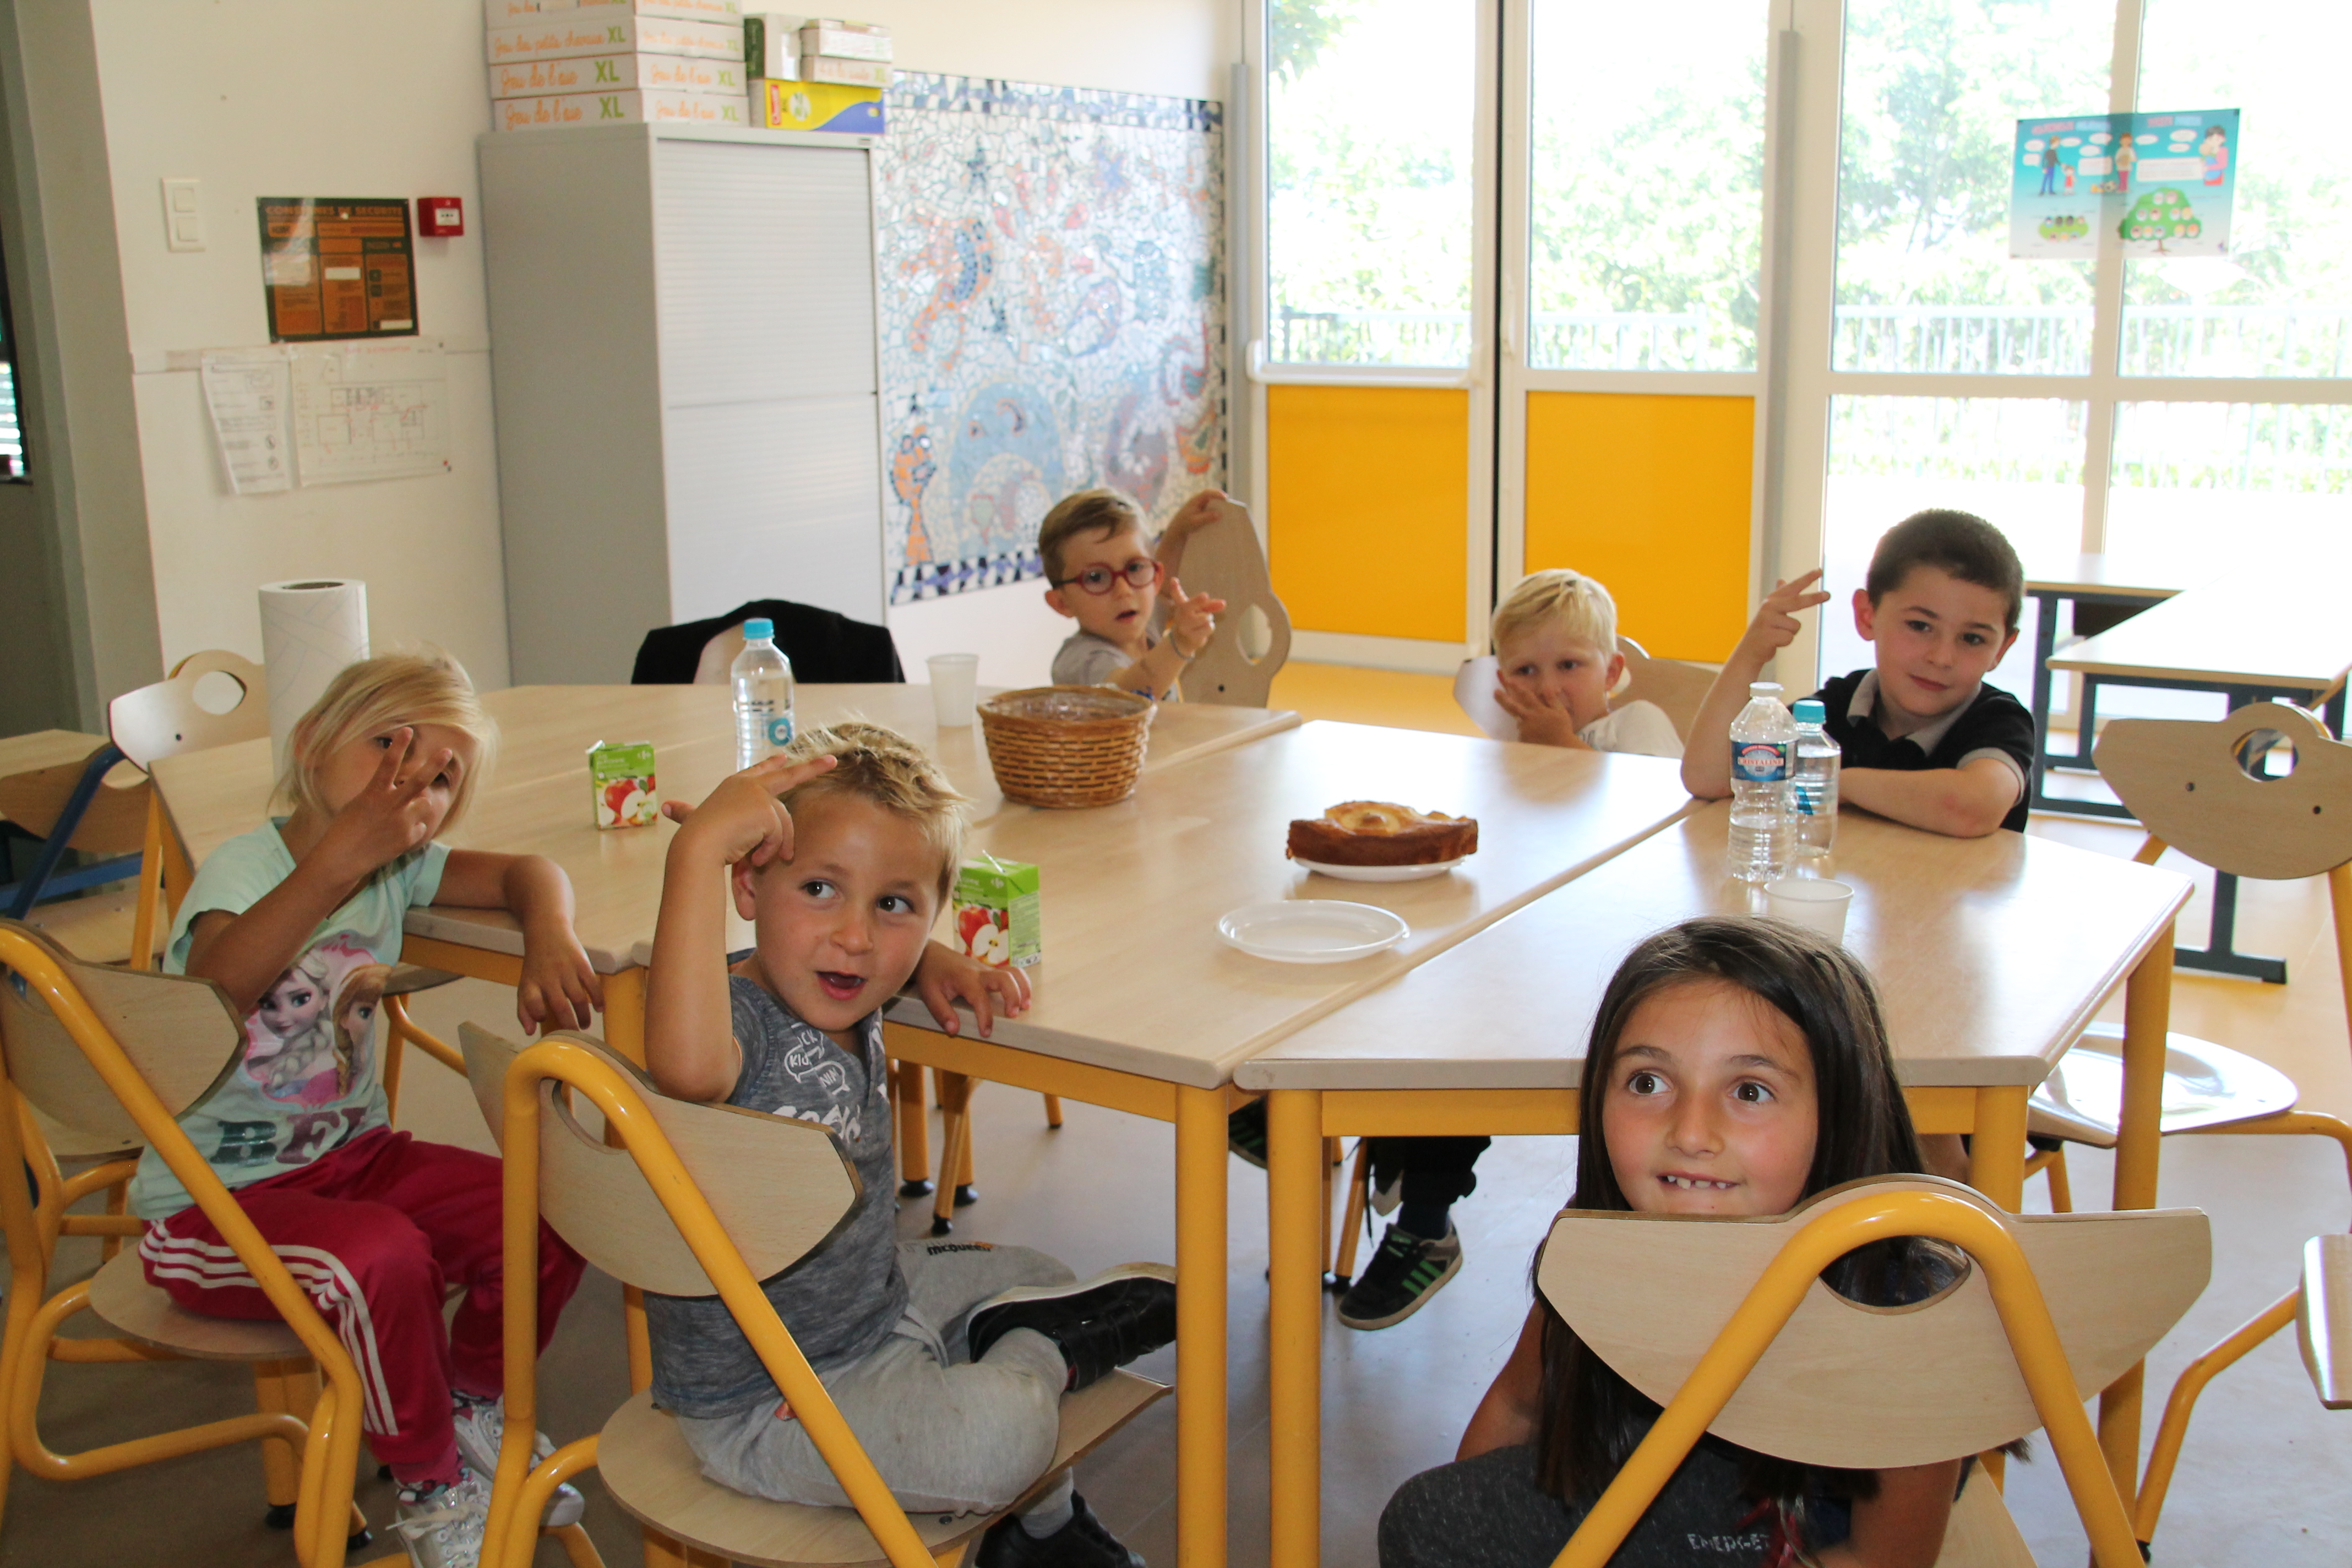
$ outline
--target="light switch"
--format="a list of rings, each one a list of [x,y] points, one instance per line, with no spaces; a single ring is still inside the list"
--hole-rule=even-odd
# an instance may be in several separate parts
[[[162,181],[165,213],[167,247],[172,251],[199,251],[205,248],[201,214],[199,206],[199,180],[193,178],[167,178]]]

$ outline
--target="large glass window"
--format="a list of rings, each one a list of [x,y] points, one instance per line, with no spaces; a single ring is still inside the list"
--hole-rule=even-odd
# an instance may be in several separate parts
[[[1767,24],[1762,0],[1685,0],[1671,16],[1616,0],[1532,0],[1532,121],[1529,167],[1528,363],[1531,367],[1737,372],[1757,366]]]
[[[2352,374],[2352,183],[2347,182],[2341,134],[2341,72],[2352,51],[2352,6],[2293,0],[2147,0],[2138,102],[2153,110],[2241,108],[2240,147],[2227,150],[2237,174],[2229,257],[2128,262],[2121,369],[2128,375],[2345,377]]]
[[[2086,408],[2082,402],[2041,398],[1838,396],[1832,399],[1823,586],[1838,596],[1821,609],[1821,669],[1825,678],[1872,664],[1873,653],[1855,630],[1849,604],[1853,591],[1864,586],[1868,561],[1881,533],[1906,516],[1930,507],[1958,508],[1985,517],[2002,529],[2032,572],[2040,563],[2071,563],[2079,547]],[[1991,678],[2009,689],[2030,689],[2032,641],[2030,626]]]
[[[1267,9],[1268,357],[1276,362],[1368,365],[1466,366],[1470,359],[1474,152],[1478,16],[1475,0],[1270,0]]]
[[[2013,121],[2036,115],[2098,112],[2107,108],[2116,0],[1853,0],[1846,6],[1833,370],[1887,373],[2079,374],[2090,370],[2093,268],[2084,261],[2010,259],[2007,214]]]
[[[2221,563],[2260,561],[2290,570],[2294,562],[2321,560],[2345,539],[2352,509],[2352,405],[2139,402],[2119,407],[2108,521],[2110,549],[2189,585]]]
[[[7,298],[7,285],[5,263],[0,263],[0,481],[25,479],[26,468],[16,385],[16,351]]]

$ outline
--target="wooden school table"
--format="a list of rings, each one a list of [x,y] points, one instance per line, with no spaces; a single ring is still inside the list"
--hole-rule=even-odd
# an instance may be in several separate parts
[[[2078,636],[2095,635],[2179,593],[2174,574],[2135,572],[2116,556],[2089,552],[2063,559],[2034,563],[2043,570],[2029,569],[2024,589],[2037,607],[2031,706],[2036,739],[2028,800],[2029,809],[2087,815],[2117,815],[2109,803],[2049,795],[2045,786],[2050,767],[2092,768],[2086,742],[2079,742],[2074,753],[2056,753],[2050,750],[2050,720],[2053,681],[2050,660],[2056,647],[2058,605],[2066,602],[2075,605],[2072,625]]]
[[[653,742],[662,798],[699,800],[734,766],[730,693],[717,686],[517,687],[486,694],[483,701],[501,728],[501,750],[488,784],[449,840],[453,845],[549,855],[571,875],[578,904],[575,931],[606,989],[605,1038],[635,1059],[642,1057],[643,949],[649,949],[669,827],[601,831],[593,824],[584,751],[597,741]],[[270,784],[268,742],[258,740],[162,760],[155,770],[166,810],[195,865],[220,843],[264,821]],[[802,685],[796,695],[796,714],[803,727],[859,716],[898,730],[930,751],[981,816],[1003,809],[975,726],[938,731],[928,685]],[[408,916],[405,960],[511,985],[520,974],[520,929],[503,912],[425,909]],[[1295,712],[1177,703],[1156,718],[1144,766],[1150,771],[1298,724]]]
[[[1178,1279],[1178,1554],[1182,1568],[1222,1568],[1226,1548],[1226,1115],[1244,1100],[1231,1089],[1234,1068],[1256,1052],[1486,926],[1691,808],[1675,763],[1321,721],[1173,766],[1148,777],[1129,802],[1077,813],[1009,809],[978,828],[971,847],[1041,867],[1045,962],[1033,971],[1034,1005],[1023,1018],[997,1022],[992,1041],[937,1033],[920,1005],[901,999],[885,1028],[892,1056],[907,1061],[1174,1123]],[[1479,818],[1481,851],[1449,877],[1403,883],[1340,882],[1298,870],[1283,855],[1288,821],[1353,798],[1384,799]],[[1221,914],[1250,902],[1284,898],[1333,898],[1381,906],[1404,917],[1412,931],[1396,948],[1352,963],[1314,966],[1265,962],[1224,946],[1215,930]]]
[[[593,826],[584,750],[598,740],[653,742],[661,796],[698,801],[735,765],[730,692],[722,687],[521,687],[484,695],[501,729],[501,752],[488,785],[449,839],[453,845],[548,855],[565,868],[576,892],[575,931],[604,984],[604,1037],[617,1049],[642,1062],[645,982],[671,825],[607,832]],[[156,778],[167,812],[196,865],[222,842],[261,823],[271,784],[268,742],[260,740],[160,761]],[[995,790],[976,726],[938,731],[926,685],[800,686],[795,712],[803,727],[857,716],[891,726],[929,750],[983,820],[1011,809]],[[519,980],[521,942],[518,925],[504,912],[423,909],[408,915],[403,959],[510,985]],[[1156,714],[1145,763],[1147,776],[1297,726],[1296,712],[1176,703]],[[633,1390],[646,1387],[651,1374],[641,1310],[632,1293],[627,1322]],[[681,1562],[668,1546],[649,1535],[648,1562]],[[1224,1428],[1221,1398],[1212,1405],[1220,1460]],[[733,921],[730,946],[749,945],[749,926]],[[1222,1279],[1223,1196],[1216,1208],[1218,1278]],[[1068,898],[1050,907],[1077,912]]]
[[[1761,897],[1724,875],[1727,805],[1703,808],[1450,951],[1241,1065],[1236,1084],[1269,1093],[1273,1568],[1313,1568],[1318,1558],[1320,1347],[1325,1207],[1321,1140],[1343,1135],[1567,1134],[1576,1131],[1581,1059],[1601,994],[1623,954],[1648,932],[1700,913],[1760,912]],[[2181,876],[2008,832],[1968,841],[1930,835],[1849,810],[1841,819],[1834,873],[1856,888],[1845,941],[1877,980],[1906,1094],[1922,1132],[1974,1132],[1971,1182],[2010,1209],[2021,1204],[2028,1095],[2119,984],[2127,994],[2126,1119],[2116,1153],[2116,1207],[2153,1206],[2163,1051],[2169,1000],[2171,925],[2190,888]],[[2103,1442],[2125,1483],[2137,1458],[2139,1373],[2134,1373],[2102,1403]]]
[[[2094,733],[2097,688],[2104,684],[2221,693],[2231,709],[2274,699],[2321,710],[2328,728],[2341,739],[2344,733],[2346,679],[2352,668],[2352,617],[2344,614],[2342,571],[2321,567],[2287,581],[2237,579],[2191,589],[2048,659],[2049,668],[2084,675],[2079,733]],[[2208,946],[2177,952],[2179,966],[2285,984],[2284,959],[2240,953],[2233,949],[2237,878],[2216,872]],[[2128,816],[2122,807],[2088,803],[2104,815]]]

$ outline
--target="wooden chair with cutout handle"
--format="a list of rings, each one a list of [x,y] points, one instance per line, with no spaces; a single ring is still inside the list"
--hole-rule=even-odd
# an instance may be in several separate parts
[[[1249,707],[1266,706],[1273,679],[1286,660],[1292,639],[1290,617],[1272,586],[1265,553],[1246,510],[1229,501],[1221,505],[1219,517],[1186,540],[1179,576],[1189,597],[1206,596],[1224,599],[1227,606],[1211,640],[1182,671],[1181,688],[1185,700]]]
[[[636,1068],[587,1037],[557,1034],[526,1048],[469,1024],[460,1033],[474,1091],[504,1151],[507,1439],[500,1452],[482,1568],[528,1568],[529,1531],[558,1484],[594,1467],[612,1498],[653,1534],[684,1543],[691,1562],[721,1559],[750,1564],[890,1564],[892,1568],[952,1568],[996,1515],[910,1517],[898,1506],[759,1285],[825,1242],[859,1198],[858,1176],[830,1131],[814,1122],[666,1098]],[[617,1410],[599,1434],[566,1444],[534,1467],[536,1259],[542,1218],[600,1269],[644,1291],[722,1299],[854,1507],[824,1508],[773,1503],[708,1480],[675,1420],[641,1391]],[[1056,1456],[1034,1492],[1168,1390],[1124,1371],[1065,1398]],[[583,1130],[572,1107],[591,1103],[604,1120],[604,1139]]]
[[[2138,1568],[2144,1558],[2082,1401],[2144,1357],[2195,1300],[2210,1277],[2210,1242],[2207,1216],[2192,1209],[2060,1215],[2008,1215],[1967,1187],[1928,1176],[1856,1182],[1822,1194],[1785,1216],[1724,1220],[1570,1210],[1557,1217],[1538,1266],[1538,1288],[1587,1346],[1664,1412],[1555,1561],[1555,1568],[1601,1568],[1704,1434],[1805,1465],[1872,1469],[1935,1463],[1988,1451],[2036,1430],[2045,1431],[2091,1542],[2095,1568]],[[1959,1281],[1910,1308],[1864,1308],[1829,1290],[1820,1272],[1858,1245],[1897,1237],[1930,1237],[1962,1251],[1971,1265]],[[1955,1505],[1937,1568],[2030,1568],[2032,1561],[1990,1476],[1972,1472]]]
[[[109,722],[113,742],[133,763],[152,773],[156,760],[268,737],[267,673],[261,667],[226,650],[207,650],[181,660],[165,680],[125,693],[110,703]],[[133,968],[152,968],[159,931],[169,931],[194,876],[194,867],[159,791],[150,790],[131,957]],[[404,1047],[413,1044],[461,1077],[465,1067],[457,1049],[416,1025],[408,1010],[407,996],[452,983],[457,974],[405,963],[395,965],[383,995],[385,1033],[382,1072],[391,1110],[397,1115]],[[196,696],[199,682],[218,674],[238,688],[238,700],[219,713],[204,707]]]
[[[2103,729],[2094,754],[2101,773],[2148,835],[2134,859],[2153,864],[2168,847],[2219,871],[2263,880],[2326,877],[2347,1025],[2352,1026],[2352,745],[2336,740],[2305,710],[2280,703],[2256,703],[2212,721],[2118,719]],[[2293,1135],[2333,1138],[2343,1150],[2352,1176],[2352,1125],[2336,1117],[2296,1109],[2300,1091],[2290,1078],[2253,1057],[2182,1033],[2167,1035],[2159,1127],[2165,1134]],[[2030,1101],[2029,1130],[2046,1138],[2114,1147],[2123,1079],[2120,1029],[2095,1024],[2064,1057]],[[2189,1364],[2168,1396],[2135,1506],[2135,1527],[2144,1543],[2153,1538],[2196,1400],[2215,1376],[2299,1317],[2314,1278],[2307,1270],[2305,1285],[2287,1293]],[[2053,1206],[2066,1206],[2063,1143],[2033,1162],[2051,1177]],[[2267,761],[2282,743],[2292,746],[2296,764],[2285,774],[2270,774]]]
[[[0,1401],[14,1461],[47,1479],[69,1482],[250,1440],[262,1442],[271,1524],[290,1529],[301,1568],[335,1568],[369,1537],[352,1497],[360,1436],[362,1384],[349,1354],[174,1120],[238,1068],[245,1033],[218,988],[208,982],[83,963],[20,922],[0,921],[0,1220],[5,1220],[11,1269],[5,1342],[0,1345]],[[123,1161],[63,1182],[33,1112],[89,1139],[155,1150],[280,1313],[275,1323],[186,1313],[146,1279],[136,1250],[118,1254],[90,1278],[49,1295],[47,1277],[59,1234],[138,1235],[143,1226],[129,1216],[65,1215],[67,1203],[131,1172]],[[178,1359],[240,1361],[253,1365],[258,1411],[67,1455],[51,1450],[38,1430],[37,1409],[47,1363],[152,1363]],[[88,1309],[119,1331],[116,1338],[58,1338],[61,1324]],[[37,1194],[15,1178],[20,1165],[32,1173]]]
[[[143,822],[150,807],[151,786],[110,742],[99,742],[81,759],[0,777],[0,816],[14,829],[44,841],[32,868],[0,902],[0,910],[43,931],[77,955],[100,962],[121,962],[132,956],[133,945],[118,900],[65,896],[134,876]],[[67,869],[61,863],[68,849],[101,858],[95,863]]]

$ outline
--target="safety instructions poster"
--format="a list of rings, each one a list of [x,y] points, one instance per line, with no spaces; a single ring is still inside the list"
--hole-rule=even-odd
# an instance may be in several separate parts
[[[2011,206],[2011,255],[2014,258],[2095,258],[2105,234],[2120,242],[2124,256],[2138,258],[2218,257],[2227,255],[2239,145],[2240,110],[2106,114],[2017,121]]]
[[[415,335],[417,331],[413,242],[408,204],[402,198],[264,197],[257,199],[265,291],[270,338],[278,342]]]

